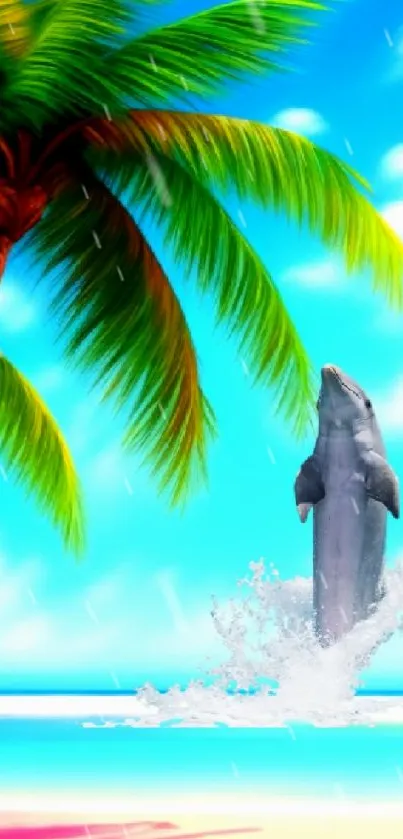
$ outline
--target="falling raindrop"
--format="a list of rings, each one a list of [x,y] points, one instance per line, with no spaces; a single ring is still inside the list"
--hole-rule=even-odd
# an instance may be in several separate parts
[[[146,161],[155,186],[161,202],[164,206],[168,207],[172,205],[172,199],[168,190],[163,172],[162,171],[154,157],[150,153],[146,153]]]
[[[124,481],[124,483],[126,488],[129,495],[133,495],[133,489],[128,479],[125,476]]]
[[[339,610],[342,618],[345,624],[349,623],[348,622],[347,616],[342,606],[339,606]]]
[[[288,725],[286,726],[292,740],[296,741],[296,736],[294,731],[292,727]]]
[[[249,370],[247,365],[243,359],[241,359],[241,364],[244,372],[247,377],[249,374]]]
[[[327,591],[328,587],[327,581],[323,573],[324,572],[319,571],[319,575],[323,586]]]
[[[351,502],[354,510],[357,516],[358,514],[359,516],[359,512],[360,512],[356,501],[354,497],[351,497]]]
[[[37,603],[36,597],[35,596],[31,588],[28,588],[27,592],[30,599],[33,604],[36,605]]]
[[[161,415],[165,420],[167,417],[166,413],[161,403],[158,403],[158,405]]]
[[[187,90],[189,89],[187,83],[187,82],[184,76],[182,75],[181,74],[180,78],[183,86],[185,90]]]
[[[100,249],[102,248],[100,240],[96,232],[94,231],[92,231],[93,236],[95,244],[98,249]]]
[[[0,473],[5,481],[8,481],[8,477],[6,472],[3,466],[1,464],[0,466]]]
[[[13,26],[9,21],[8,25],[12,35],[15,35],[15,31]]]
[[[116,269],[119,277],[119,279],[123,282],[125,280],[124,276],[119,266],[118,265]]]
[[[81,185],[84,196],[88,201],[89,199],[89,194],[85,186],[85,185],[81,184],[83,185]]]
[[[95,624],[99,625],[99,621],[95,613],[91,604],[87,599],[85,602],[85,608],[90,618]]]
[[[265,32],[265,26],[264,21],[257,7],[257,3],[253,0],[249,0],[250,9],[250,13],[252,20],[253,25],[256,30],[257,31],[262,34]]]
[[[344,141],[346,148],[348,152],[352,157],[354,153],[351,145],[348,139],[346,138],[345,137]]]
[[[155,72],[158,72],[158,68],[154,58],[152,55],[149,55],[149,60]]]
[[[273,464],[275,464],[276,463],[274,455],[270,447],[267,447],[267,451],[270,459]]]
[[[238,216],[244,228],[248,227],[247,226],[243,212],[240,210],[238,210]]]
[[[109,121],[112,121],[112,118],[108,107],[106,103],[103,103],[103,107],[107,118]]]
[[[393,47],[393,41],[389,32],[387,29],[384,29],[384,34],[389,47]]]
[[[400,782],[401,783],[403,784],[403,772],[400,766],[396,766],[396,772]]]
[[[110,671],[110,675],[112,680],[117,688],[118,689],[122,688],[121,687],[119,680],[116,675],[113,671]]]

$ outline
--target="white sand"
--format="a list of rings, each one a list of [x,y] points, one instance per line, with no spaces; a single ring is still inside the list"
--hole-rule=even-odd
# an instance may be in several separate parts
[[[88,824],[103,823],[116,824],[116,829],[105,834],[104,839],[122,839],[122,831],[118,825],[124,822],[146,821],[150,822],[167,821],[175,825],[177,829],[142,829],[141,835],[148,839],[168,836],[173,838],[185,835],[190,839],[193,833],[200,837],[224,830],[231,836],[231,830],[243,832],[237,835],[253,836],[257,830],[259,836],[269,839],[356,839],[361,836],[367,839],[379,839],[380,832],[389,839],[401,839],[403,835],[403,806],[397,811],[395,807],[385,805],[375,813],[369,805],[362,805],[361,811],[349,814],[336,810],[334,806],[326,813],[318,803],[318,812],[305,813],[290,800],[287,806],[287,813],[262,812],[264,801],[249,802],[253,807],[252,812],[236,813],[233,805],[229,814],[220,813],[211,814],[211,802],[210,798],[204,801],[204,806],[191,810],[178,806],[178,802],[159,802],[159,806],[146,806],[146,802],[142,801],[142,810],[133,807],[116,812],[114,807],[108,811],[100,809],[100,802],[94,802],[84,810],[76,805],[73,809],[61,810],[48,806],[42,810],[39,806],[32,810],[25,810],[25,799],[15,802],[15,806],[0,810],[0,826],[81,823]],[[135,839],[138,831],[125,831],[123,839]]]
[[[118,796],[114,795],[99,797],[82,793],[73,794],[53,793],[0,793],[0,819],[9,812],[33,814],[36,818],[45,812],[50,820],[55,816],[73,822],[79,813],[81,819],[84,813],[86,821],[129,821],[148,813],[147,818],[172,819],[177,813],[191,817],[195,814],[202,814],[206,817],[233,817],[237,819],[254,816],[266,819],[287,819],[291,820],[332,818],[360,820],[364,818],[372,819],[397,818],[403,826],[403,801],[376,801],[334,797],[329,799],[300,797],[270,797],[264,794],[251,795],[240,791],[236,794],[212,794],[201,791],[197,794],[189,793],[177,797],[165,793],[162,798],[156,790],[150,790]]]

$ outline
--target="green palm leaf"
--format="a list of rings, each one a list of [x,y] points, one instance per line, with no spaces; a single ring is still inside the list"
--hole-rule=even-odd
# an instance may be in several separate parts
[[[30,495],[34,496],[40,507],[62,534],[66,546],[78,554],[82,552],[84,541],[83,513],[80,490],[74,466],[67,446],[53,418],[37,393],[27,380],[4,356],[0,354],[0,447],[5,467],[12,472],[16,479],[24,485]]]
[[[123,31],[123,25],[127,18],[126,8],[120,0],[43,0],[33,5],[31,24],[31,46],[8,79],[4,94],[6,104],[10,112],[6,115],[14,124],[29,125],[39,130],[44,123],[53,121],[62,114],[103,113],[103,103],[108,107],[114,100],[114,93],[103,65],[106,48],[118,43],[117,38]]]
[[[273,387],[275,392],[275,406],[293,425],[298,436],[304,432],[311,417],[314,400],[312,373],[306,353],[271,276],[258,256],[214,195],[178,162],[159,156],[154,157],[150,169],[140,162],[134,166],[131,157],[118,158],[103,154],[99,161],[103,175],[112,179],[115,190],[126,193],[128,202],[150,214],[164,231],[166,247],[173,248],[174,258],[184,266],[187,274],[196,269],[199,286],[202,292],[212,293],[216,301],[218,321],[226,324],[231,333],[238,336],[240,353],[255,381]]]
[[[0,50],[2,54],[2,66],[3,64],[3,56],[16,56],[20,55],[26,45],[29,32],[28,20],[29,16],[26,5],[22,0],[2,0],[0,7]]]
[[[268,71],[284,69],[284,62],[277,57],[286,52],[292,44],[303,43],[300,33],[313,24],[311,13],[326,9],[318,0],[233,0],[198,13],[176,22],[156,29],[126,44],[106,60],[105,68],[124,95],[146,104],[189,92],[205,95],[217,93],[227,79],[236,79],[245,73],[261,74]]]
[[[93,372],[95,384],[103,386],[105,398],[113,398],[117,411],[126,408],[127,417],[126,447],[143,451],[145,460],[159,479],[161,489],[169,488],[173,504],[183,500],[195,478],[205,474],[206,436],[214,432],[213,414],[200,388],[196,356],[183,312],[166,276],[138,227],[117,198],[88,170],[53,203],[37,229],[35,239],[37,254],[49,270],[59,269],[59,287],[52,304],[62,326],[61,338],[67,338],[67,359],[73,359],[75,367]],[[83,196],[81,183],[85,184],[89,199]]]
[[[350,167],[333,155],[304,138],[292,133],[252,121],[177,112],[131,111],[131,118],[112,124],[94,123],[93,146],[103,143],[116,152],[153,153],[181,162],[194,178],[209,189],[227,191],[235,189],[241,199],[252,198],[262,206],[284,212],[300,225],[306,222],[312,232],[317,233],[326,245],[342,253],[348,271],[371,270],[374,290],[383,292],[390,303],[399,307],[403,305],[403,243],[377,212],[360,189],[368,189],[366,182]]]

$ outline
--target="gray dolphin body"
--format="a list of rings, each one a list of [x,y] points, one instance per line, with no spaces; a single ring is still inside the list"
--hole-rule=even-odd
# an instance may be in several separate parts
[[[383,595],[383,574],[387,510],[395,517],[399,518],[399,488],[397,478],[386,461],[384,445],[371,403],[364,391],[338,368],[327,364],[321,371],[322,383],[318,402],[319,430],[313,453],[302,465],[295,482],[295,497],[301,521],[305,522],[312,506],[314,511],[313,568],[314,610],[317,636],[322,646],[333,643],[360,621],[369,616]]]

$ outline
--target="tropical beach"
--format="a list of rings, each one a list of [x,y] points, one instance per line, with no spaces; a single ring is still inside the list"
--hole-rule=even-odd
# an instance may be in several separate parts
[[[269,839],[339,839],[341,834],[348,839],[356,839],[357,835],[364,835],[370,839],[376,839],[382,830],[392,839],[401,839],[403,809],[385,807],[377,812],[362,812],[344,813],[332,806],[315,813],[314,803],[309,814],[296,806],[293,814],[293,802],[284,803],[284,813],[264,813],[258,802],[248,811],[237,817],[233,814],[211,813],[208,805],[193,810],[177,808],[177,803],[167,804],[165,809],[151,804],[140,811],[129,809],[100,814],[98,804],[92,810],[52,811],[34,812],[14,810],[0,812],[0,839],[44,839],[40,831],[43,826],[66,826],[64,836],[75,838],[94,835],[107,839],[121,839],[122,835],[133,837],[143,836],[147,839],[201,839],[208,836],[258,835]],[[93,825],[102,826],[101,833],[90,830]]]
[[[229,0],[215,5],[207,0],[0,0],[0,779],[0,839],[201,839],[205,836],[257,835],[287,839],[401,839],[403,831],[403,574],[399,479],[403,472],[403,161],[402,127],[403,40],[401,0],[348,0]]]

